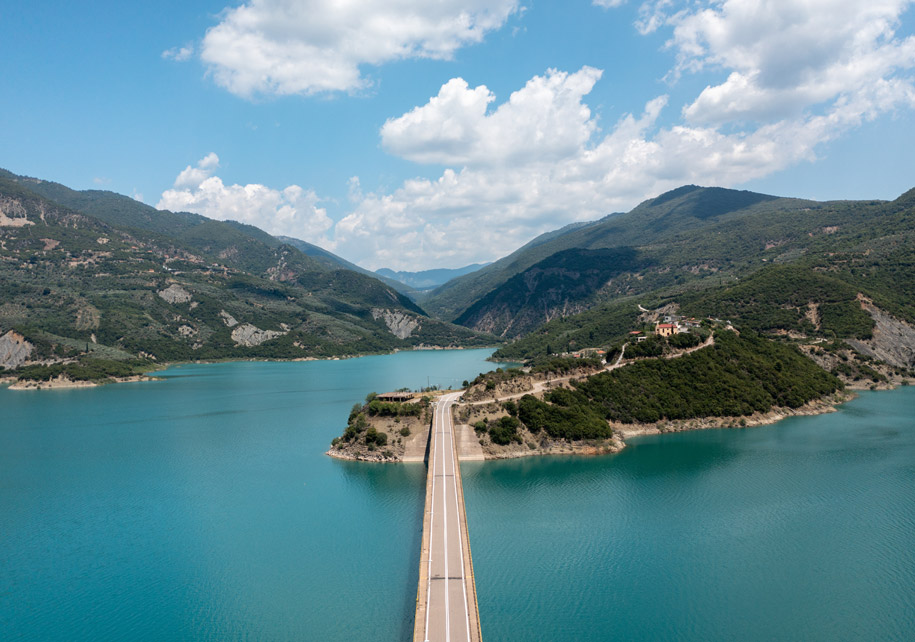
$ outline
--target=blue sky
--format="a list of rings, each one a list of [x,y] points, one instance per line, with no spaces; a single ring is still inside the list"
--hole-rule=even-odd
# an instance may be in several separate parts
[[[161,207],[250,222],[271,232],[304,238],[371,268],[422,269],[494,260],[546,230],[632,208],[640,201],[688,182],[812,198],[893,198],[915,185],[915,42],[912,0],[678,0],[548,2],[508,0],[349,2],[256,0],[228,5],[222,2],[0,2],[0,43],[4,92],[0,105],[0,167],[83,189],[110,189]]]

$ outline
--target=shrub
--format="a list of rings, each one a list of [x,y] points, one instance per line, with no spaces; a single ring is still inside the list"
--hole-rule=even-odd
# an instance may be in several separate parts
[[[517,430],[520,425],[519,419],[515,417],[503,416],[493,423],[489,428],[490,437],[493,442],[500,445],[506,445],[514,441],[518,443],[522,443],[521,435],[518,435]]]

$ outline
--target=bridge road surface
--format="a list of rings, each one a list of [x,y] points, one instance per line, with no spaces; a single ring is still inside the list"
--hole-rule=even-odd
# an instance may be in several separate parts
[[[457,461],[451,407],[462,392],[443,395],[436,403],[430,441],[426,507],[423,535],[414,637],[414,642],[481,642],[478,610],[459,467]]]

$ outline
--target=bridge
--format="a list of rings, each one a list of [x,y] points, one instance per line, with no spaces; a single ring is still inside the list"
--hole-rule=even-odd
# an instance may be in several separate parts
[[[479,615],[460,472],[458,465],[451,406],[462,393],[458,392],[441,396],[435,405],[433,423],[430,431],[426,496],[413,642],[481,642]]]

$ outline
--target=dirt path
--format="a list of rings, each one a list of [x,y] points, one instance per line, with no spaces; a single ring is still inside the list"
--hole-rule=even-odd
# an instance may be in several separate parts
[[[559,383],[566,382],[574,378],[578,378],[582,375],[575,374],[543,381],[534,382],[533,387],[529,390],[504,396],[497,397],[493,399],[466,402],[462,405],[480,405],[520,398],[528,394],[534,394],[542,392],[549,387],[553,387]],[[681,351],[674,354],[664,355],[663,358],[670,359],[677,358],[714,345],[714,335],[712,334],[702,343],[696,346]],[[603,370],[608,372],[629,365],[638,361],[640,359],[635,359],[626,363],[623,363],[626,345],[624,344],[620,354],[614,363],[604,366]]]

